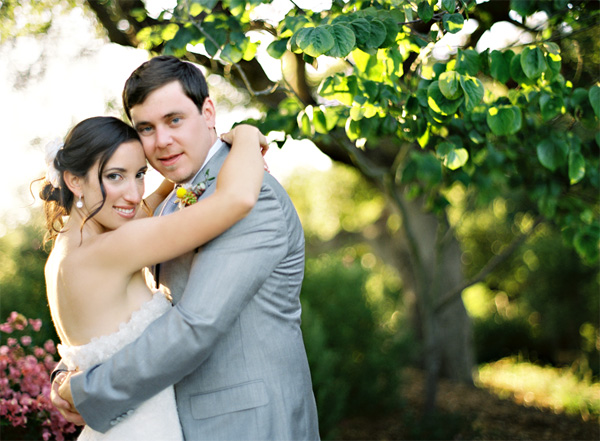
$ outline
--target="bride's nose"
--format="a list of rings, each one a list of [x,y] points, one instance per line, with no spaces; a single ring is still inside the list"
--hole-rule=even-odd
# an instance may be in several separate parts
[[[126,201],[133,204],[139,204],[142,200],[144,192],[144,184],[140,185],[138,181],[131,181],[127,187],[127,189],[123,196]]]

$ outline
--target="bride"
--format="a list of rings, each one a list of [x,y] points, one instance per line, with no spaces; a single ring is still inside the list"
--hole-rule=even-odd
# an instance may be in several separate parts
[[[49,239],[54,243],[45,268],[48,303],[53,321],[61,341],[59,352],[69,370],[85,370],[105,360],[138,337],[147,326],[172,306],[164,293],[151,291],[146,282],[144,268],[159,262],[166,261],[196,248],[219,235],[245,216],[253,207],[258,197],[263,175],[262,152],[266,151],[266,139],[256,128],[242,125],[223,136],[223,140],[232,144],[232,148],[218,177],[214,193],[186,208],[162,217],[148,217],[172,190],[173,184],[165,180],[154,193],[142,202],[147,162],[136,130],[114,117],[95,117],[84,120],[71,129],[63,145],[57,144],[47,153],[48,171],[40,196],[43,200]],[[150,399],[103,435],[86,426],[80,436],[79,440],[182,440],[173,388],[169,387]]]

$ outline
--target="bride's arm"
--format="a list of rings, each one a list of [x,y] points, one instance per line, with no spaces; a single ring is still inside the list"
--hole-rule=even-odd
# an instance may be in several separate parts
[[[165,216],[134,220],[109,233],[98,235],[95,246],[89,248],[94,254],[94,261],[124,271],[132,272],[149,265],[171,259],[194,249],[221,234],[248,214],[258,199],[264,173],[261,151],[266,150],[266,139],[256,128],[246,125],[239,125],[232,130],[232,148],[218,174],[214,193],[183,209]]]
[[[164,178],[159,186],[154,192],[144,199],[144,203],[147,209],[138,210],[136,217],[136,219],[152,216],[152,214],[156,209],[172,191],[174,187],[174,183]]]

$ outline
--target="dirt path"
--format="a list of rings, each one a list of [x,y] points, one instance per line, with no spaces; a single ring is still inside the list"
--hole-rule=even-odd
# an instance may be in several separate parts
[[[578,418],[521,405],[511,400],[503,400],[486,390],[446,381],[441,381],[438,397],[438,405],[442,415],[438,421],[418,427],[415,423],[418,419],[417,410],[423,405],[424,389],[423,374],[415,369],[406,372],[404,397],[407,401],[407,409],[396,414],[373,418],[358,418],[346,421],[342,424],[339,439],[346,440],[512,440],[600,440],[600,425],[597,420],[585,422]]]

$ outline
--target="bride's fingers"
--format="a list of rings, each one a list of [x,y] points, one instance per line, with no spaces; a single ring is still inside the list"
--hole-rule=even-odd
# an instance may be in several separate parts
[[[266,137],[260,132],[259,133],[259,143],[261,148],[261,152],[263,156],[266,154],[269,148],[269,145]]]
[[[259,143],[261,150],[263,157],[269,149],[269,145],[266,137],[257,129]],[[235,128],[227,132],[220,135],[220,139],[228,144],[232,144],[234,140],[234,134]],[[240,125],[235,127],[241,127]]]

